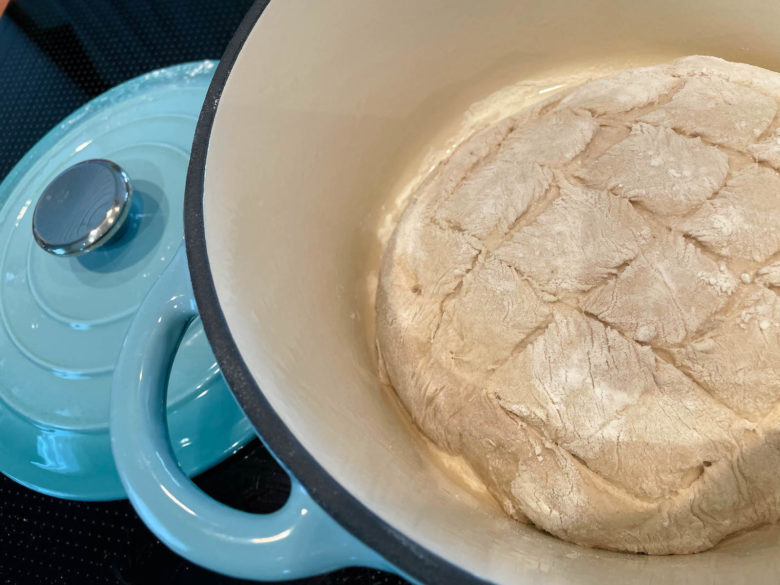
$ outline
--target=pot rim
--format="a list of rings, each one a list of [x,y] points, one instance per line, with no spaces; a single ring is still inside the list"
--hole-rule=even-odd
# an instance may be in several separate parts
[[[219,304],[209,263],[204,221],[205,171],[211,132],[221,96],[240,51],[267,5],[268,0],[256,0],[240,24],[220,60],[210,85],[197,123],[185,185],[184,220],[186,252],[191,280],[201,320],[215,356],[232,392],[263,442],[286,470],[297,478],[316,502],[337,522],[352,534],[410,577],[425,583],[446,585],[455,584],[474,585],[488,583],[425,548],[380,518],[336,481],[298,441],[271,406],[243,360]]]

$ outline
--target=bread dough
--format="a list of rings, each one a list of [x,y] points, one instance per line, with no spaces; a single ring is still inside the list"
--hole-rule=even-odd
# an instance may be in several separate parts
[[[408,203],[384,252],[377,295],[377,339],[383,370],[419,429],[440,447],[465,459],[508,514],[571,542],[615,550],[662,554],[704,551],[731,534],[780,519],[780,185],[779,74],[710,57],[688,57],[665,65],[624,71],[554,96],[474,134],[433,170]]]

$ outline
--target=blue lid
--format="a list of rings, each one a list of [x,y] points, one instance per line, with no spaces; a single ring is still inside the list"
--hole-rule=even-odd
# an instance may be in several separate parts
[[[115,363],[128,326],[143,297],[168,264],[183,239],[182,198],[190,148],[200,108],[216,64],[208,60],[159,70],[120,85],[82,107],[44,137],[19,163],[0,186],[0,471],[40,492],[67,498],[101,500],[125,497],[111,457],[108,427],[110,390]],[[255,435],[222,379],[199,320],[191,325],[174,360],[168,394],[168,419],[172,438],[184,470],[192,474],[216,464]],[[108,244],[78,256],[57,256],[44,250],[45,243],[33,237],[32,214],[42,193],[65,170],[88,159],[107,159],[122,168],[132,186],[132,201],[128,198],[126,229]],[[48,216],[44,230],[53,243],[60,236]],[[109,184],[107,176],[101,183],[105,198]]]

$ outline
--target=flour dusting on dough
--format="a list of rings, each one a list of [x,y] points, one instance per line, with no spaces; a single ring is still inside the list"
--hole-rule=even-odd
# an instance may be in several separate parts
[[[449,460],[448,468],[468,472],[468,484],[476,490],[481,482],[507,514],[572,542],[594,547],[655,554],[705,551],[729,535],[780,519],[780,263],[780,180],[775,119],[780,92],[780,74],[710,57],[688,57],[668,64],[622,71],[583,84],[581,78],[518,83],[471,108],[444,156],[429,156],[425,168],[385,213],[379,236],[386,244],[376,288],[377,342],[386,376],[417,427]]]

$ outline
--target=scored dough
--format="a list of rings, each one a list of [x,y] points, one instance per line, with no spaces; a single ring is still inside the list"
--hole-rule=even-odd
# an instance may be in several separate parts
[[[387,377],[419,429],[442,449],[463,457],[510,516],[581,545],[652,554],[690,553],[708,549],[731,534],[780,520],[780,221],[780,124],[776,119],[780,74],[711,57],[688,57],[668,64],[625,71],[575,87],[477,132],[433,170],[405,208],[383,255],[377,294],[377,344]]]

